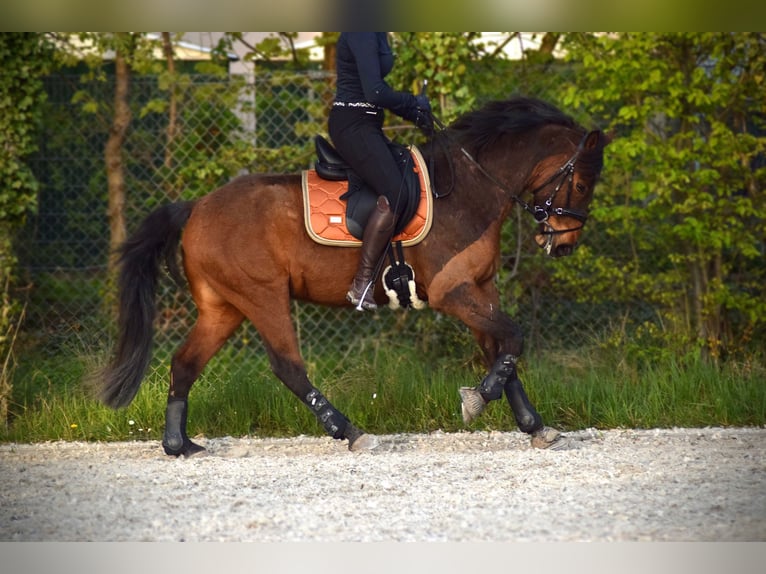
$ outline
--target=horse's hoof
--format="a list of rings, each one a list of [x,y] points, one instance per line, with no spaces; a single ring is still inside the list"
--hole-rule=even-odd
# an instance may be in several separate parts
[[[558,446],[564,444],[562,433],[555,429],[550,427],[544,427],[531,434],[531,446],[534,448],[547,449],[551,449],[555,450]]]
[[[485,408],[486,404],[479,391],[474,387],[460,387],[459,392],[462,400],[461,407],[462,416],[465,424],[468,425],[480,415]]]
[[[163,442],[163,449],[167,455],[178,457],[183,455],[185,457],[190,457],[206,451],[205,448],[189,440],[184,442],[181,448],[175,449]]]
[[[183,453],[185,457],[189,457],[201,454],[207,452],[205,448],[193,442],[189,441],[189,442]]]
[[[354,442],[349,443],[349,450],[353,452],[368,451],[373,450],[380,445],[380,441],[377,436],[370,434],[363,434],[353,441]]]

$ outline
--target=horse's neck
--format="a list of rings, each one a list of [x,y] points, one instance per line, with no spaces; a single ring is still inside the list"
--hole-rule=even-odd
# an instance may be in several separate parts
[[[434,168],[431,174],[432,188],[437,197],[434,206],[435,210],[444,209],[451,212],[458,212],[470,216],[472,222],[482,222],[483,226],[488,226],[492,221],[505,219],[510,211],[509,199],[504,189],[494,183],[462,154],[459,152],[447,159],[434,163],[426,156],[426,164]]]
[[[510,156],[501,157],[497,154],[486,154],[477,162],[480,167],[474,166],[469,158],[464,159],[475,183],[471,192],[478,200],[487,205],[491,205],[496,217],[503,219],[509,214],[516,200],[524,194],[526,183],[530,178],[537,163],[524,154],[517,154]]]

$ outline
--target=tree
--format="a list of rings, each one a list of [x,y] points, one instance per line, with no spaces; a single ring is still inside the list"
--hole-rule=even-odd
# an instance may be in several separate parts
[[[60,43],[67,46],[70,54],[86,48],[86,53],[81,55],[89,68],[86,76],[107,80],[104,68],[112,62],[114,67],[114,93],[111,106],[104,106],[84,90],[75,95],[75,100],[81,102],[83,109],[93,114],[107,126],[108,136],[103,149],[107,186],[107,216],[109,231],[109,248],[108,267],[110,276],[114,275],[117,262],[117,249],[127,238],[127,223],[126,212],[127,196],[125,146],[133,118],[131,90],[131,82],[134,74],[150,73],[160,75],[168,91],[167,101],[150,100],[140,112],[140,116],[160,108],[168,112],[163,165],[166,172],[170,172],[173,165],[178,129],[178,79],[170,33],[164,32],[156,39],[148,36],[144,33],[84,33],[59,36]],[[178,192],[171,181],[165,180],[166,191],[171,199],[178,198]],[[161,48],[161,52],[165,57],[165,63],[155,58],[155,48]]]
[[[593,223],[625,249],[620,257],[601,255],[585,249],[578,253],[580,273],[561,271],[586,298],[624,301],[646,301],[653,306],[657,319],[643,327],[659,329],[664,339],[700,348],[704,356],[714,358],[742,348],[759,329],[763,331],[766,310],[764,256],[766,221],[766,170],[764,166],[766,102],[763,96],[766,79],[766,35],[760,33],[569,35],[567,43],[571,61],[580,67],[566,99],[570,105],[590,111],[619,136],[609,148],[604,179],[594,202]]]
[[[113,274],[117,263],[117,248],[125,241],[127,234],[125,215],[126,190],[123,157],[123,147],[132,116],[128,99],[130,87],[131,69],[130,59],[134,50],[134,40],[130,33],[117,33],[114,39],[115,55],[115,70],[114,109],[108,138],[104,151],[108,188],[108,216],[110,232],[110,245],[109,268]]]
[[[82,33],[60,34],[56,36],[60,60],[71,66],[81,61],[86,64],[88,70],[82,78],[107,81],[106,66],[113,62],[114,95],[110,106],[98,100],[84,88],[75,93],[73,101],[79,103],[84,111],[93,115],[98,122],[105,125],[108,133],[103,152],[107,185],[107,215],[109,231],[109,248],[108,267],[110,276],[114,275],[117,262],[117,249],[127,237],[127,229],[125,209],[127,198],[124,149],[133,116],[130,104],[131,79],[134,72],[159,71],[160,64],[155,59],[153,53],[155,47],[161,47],[161,40],[150,39],[143,33]],[[172,134],[169,126],[168,137]],[[109,59],[106,54],[113,54]]]
[[[169,173],[172,170],[174,161],[174,154],[176,147],[176,139],[178,135],[178,87],[177,74],[176,70],[174,48],[170,32],[162,32],[163,53],[167,64],[168,87],[169,91],[168,100],[168,123],[166,131],[166,146],[164,156],[164,167]],[[178,197],[178,191],[169,179],[166,183],[166,193],[171,200],[176,200]]]

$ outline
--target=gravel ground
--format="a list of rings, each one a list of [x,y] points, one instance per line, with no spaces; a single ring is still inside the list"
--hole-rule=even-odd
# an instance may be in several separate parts
[[[308,542],[399,541],[499,542],[520,541],[766,541],[766,428],[580,431],[566,434],[566,448],[556,451],[531,449],[527,436],[519,432],[406,434],[381,436],[382,445],[374,452],[350,453],[344,444],[328,438],[302,437],[287,439],[227,438],[195,439],[209,450],[189,459],[165,457],[158,442],[0,444],[0,541],[304,541]]]

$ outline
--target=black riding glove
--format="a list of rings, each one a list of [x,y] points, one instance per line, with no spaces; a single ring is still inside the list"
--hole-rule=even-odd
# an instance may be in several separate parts
[[[429,100],[424,94],[415,95],[416,107],[414,117],[414,124],[427,135],[431,135],[434,130],[434,123]]]

